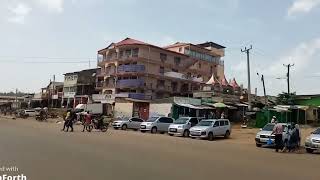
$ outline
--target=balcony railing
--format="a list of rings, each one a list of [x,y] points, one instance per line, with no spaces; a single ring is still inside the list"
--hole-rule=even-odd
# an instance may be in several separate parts
[[[134,88],[143,87],[144,85],[144,80],[142,79],[124,79],[122,80],[118,80],[117,83],[117,88]]]
[[[143,65],[122,65],[118,67],[118,73],[133,72],[145,72],[145,66]]]
[[[124,55],[122,56],[118,56],[120,57],[115,56],[107,57],[103,58],[105,57],[98,57],[97,59],[98,63],[106,61],[113,61],[118,60],[122,61],[120,60],[125,60],[134,58],[138,58],[138,56],[134,55],[132,56]]]

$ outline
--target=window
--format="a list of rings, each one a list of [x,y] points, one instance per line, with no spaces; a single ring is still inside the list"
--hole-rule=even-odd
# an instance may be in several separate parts
[[[163,75],[164,73],[164,67],[161,66],[159,70],[159,73]]]
[[[174,57],[174,61],[175,65],[179,65],[181,61],[181,58],[179,57]]]
[[[139,48],[135,48],[134,50],[133,48],[133,52],[132,56],[134,57],[138,57],[139,52]]]
[[[143,120],[138,118],[132,118],[131,120],[134,122],[143,122]]]
[[[182,48],[180,46],[179,51],[180,52],[182,52]]]
[[[219,127],[219,121],[215,121],[214,126],[215,127]]]
[[[173,120],[171,118],[163,117],[159,119],[159,122],[164,123],[173,123]]]
[[[166,61],[167,59],[167,54],[161,53],[160,54],[160,58],[162,62]]]
[[[220,126],[225,126],[225,121],[220,121]]]
[[[125,55],[126,57],[130,57],[131,55],[131,49],[129,49],[125,51]]]
[[[121,50],[119,53],[119,58],[122,58],[124,54],[123,50],[122,52]]]
[[[225,124],[226,126],[229,125],[229,121],[225,121]]]
[[[189,122],[191,123],[191,126],[196,126],[194,125],[198,124],[198,119],[196,118],[191,118]]]

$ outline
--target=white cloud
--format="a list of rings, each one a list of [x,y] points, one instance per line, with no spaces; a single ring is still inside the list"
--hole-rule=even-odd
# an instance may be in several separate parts
[[[13,15],[8,18],[9,23],[10,22],[20,24],[24,24],[25,22],[26,16],[28,16],[32,9],[27,5],[23,3],[18,3],[16,6],[8,8],[10,12]]]
[[[286,55],[282,57],[276,62],[273,63],[268,69],[266,73],[268,73],[274,75],[278,75],[283,74],[283,64],[287,64],[292,63],[290,64],[295,64],[295,68],[291,69],[297,73],[305,72],[303,71],[310,65],[313,58],[320,50],[320,38],[316,38],[308,42],[304,42],[299,45],[291,51]]]
[[[40,5],[45,6],[48,10],[60,13],[63,12],[64,2],[64,0],[34,0],[34,2]],[[76,1],[71,1],[74,2]]]
[[[289,7],[288,12],[288,16],[292,16],[298,13],[307,13],[309,12],[316,7],[320,5],[320,0],[295,0],[291,6]]]
[[[259,78],[256,73],[264,74],[265,77],[267,93],[273,95],[280,93],[287,90],[286,80],[284,79],[280,80],[276,78],[285,78],[287,71],[283,64],[295,64],[295,66],[291,68],[290,74],[291,80],[291,90],[299,94],[312,93],[316,93],[320,91],[320,87],[314,85],[317,84],[317,78],[311,77],[309,76],[318,76],[317,72],[318,70],[317,68],[318,64],[317,60],[320,56],[320,37],[299,44],[294,48],[285,53],[278,58],[276,58],[272,61],[267,61],[258,57],[257,57],[254,52],[251,56],[251,74],[252,92],[254,91],[254,87],[258,87],[258,91],[261,96],[262,94],[261,83]],[[238,63],[234,65],[231,65],[229,75],[235,76],[239,82],[243,82],[246,87],[247,79],[247,70],[246,57],[243,55]],[[253,47],[253,52],[255,50]]]

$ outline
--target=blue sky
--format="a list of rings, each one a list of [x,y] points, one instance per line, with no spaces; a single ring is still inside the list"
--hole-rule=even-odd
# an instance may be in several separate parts
[[[318,69],[320,62],[320,23],[316,23],[320,17],[320,0],[271,0],[267,1],[259,0],[226,0],[222,1],[214,0],[163,0],[159,1],[141,0],[1,0],[0,5],[0,91],[12,91],[16,88],[23,91],[35,92],[47,84],[50,78],[55,74],[58,80],[63,81],[63,73],[88,68],[90,59],[92,68],[96,66],[96,50],[106,47],[109,43],[130,37],[161,46],[176,42],[185,42],[200,43],[206,41],[213,41],[226,46],[225,67],[225,72],[227,79],[236,78],[240,84],[246,85],[246,56],[239,50],[245,46],[253,45],[251,56],[252,89],[258,87],[258,94],[262,93],[262,86],[256,73],[265,74],[267,93],[273,95],[286,90],[286,80],[275,79],[279,77],[285,77],[286,70],[283,66],[284,63],[294,63],[291,74],[292,90],[299,94],[320,93],[320,73]],[[76,61],[82,63],[58,63]],[[42,63],[27,63],[32,62],[44,62]]]

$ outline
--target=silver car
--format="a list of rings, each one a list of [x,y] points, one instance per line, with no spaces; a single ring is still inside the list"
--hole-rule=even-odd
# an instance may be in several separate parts
[[[176,135],[178,136],[189,137],[190,131],[189,131],[191,127],[192,127],[199,123],[198,118],[194,117],[182,117],[178,119],[175,122],[169,126],[168,130],[168,134],[171,136]]]
[[[133,117],[134,118],[126,118],[117,120],[112,123],[113,128],[116,129],[120,129],[124,130],[129,129],[139,130],[140,128],[141,123],[144,122],[142,119]]]
[[[313,131],[311,135],[306,138],[305,145],[306,150],[308,153],[312,153],[317,150],[319,151],[320,149],[320,128],[316,129],[314,132]]]
[[[151,117],[145,122],[141,123],[140,127],[140,131],[143,132],[145,132],[150,131],[151,133],[155,133],[159,132],[164,133],[168,131],[168,127],[175,121],[172,118],[168,117],[164,117],[154,116],[156,117]]]
[[[257,133],[255,139],[257,148],[258,147],[262,147],[260,146],[265,145],[269,144],[267,143],[269,139],[271,140],[271,144],[268,145],[273,146],[275,145],[275,135],[272,135],[273,129],[275,125],[274,123],[268,123]],[[287,140],[288,142],[288,128],[289,124],[285,123],[278,123],[281,124],[283,127],[283,141],[285,144]]]

